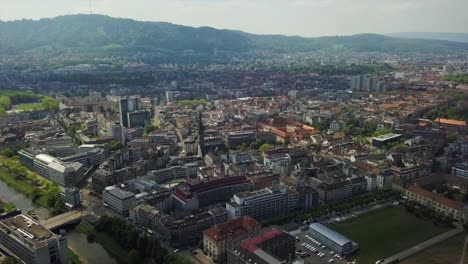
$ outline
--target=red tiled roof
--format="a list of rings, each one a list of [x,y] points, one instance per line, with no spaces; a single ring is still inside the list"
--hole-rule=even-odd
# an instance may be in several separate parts
[[[284,233],[282,231],[278,229],[274,229],[270,231],[259,236],[255,237],[248,241],[242,244],[241,243],[241,247],[250,251],[251,252],[255,251],[255,250],[259,249],[258,244],[273,238]]]
[[[424,197],[427,197],[437,202],[446,206],[454,209],[461,210],[463,209],[463,203],[453,200],[450,199],[438,194],[424,189],[418,186],[413,185],[408,187],[407,190],[416,194],[420,195]]]
[[[226,239],[229,237],[237,238],[236,237],[242,236],[250,232],[256,228],[261,226],[259,222],[252,218],[248,216],[244,216],[238,219],[234,219],[224,223],[215,225],[208,229],[203,232],[213,240],[220,241]]]
[[[440,117],[436,119],[435,122],[437,122],[441,124],[449,125],[462,126],[467,126],[466,121],[463,121],[451,119],[447,119],[441,118]]]

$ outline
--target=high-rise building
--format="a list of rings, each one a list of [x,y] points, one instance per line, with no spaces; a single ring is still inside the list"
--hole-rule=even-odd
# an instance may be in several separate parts
[[[62,235],[56,235],[41,225],[29,216],[21,214],[21,211],[13,211],[15,212],[0,216],[0,248],[12,255],[16,257],[21,261],[28,264],[69,264],[68,253],[68,249],[66,236]]]
[[[109,123],[108,128],[110,135],[114,140],[119,141],[123,143],[125,143],[125,140],[123,128],[121,123],[117,122],[115,123]]]
[[[138,98],[121,98],[119,102],[120,120],[121,124],[125,127],[129,127],[128,122],[128,113],[130,112],[134,112],[139,110],[138,102]]]

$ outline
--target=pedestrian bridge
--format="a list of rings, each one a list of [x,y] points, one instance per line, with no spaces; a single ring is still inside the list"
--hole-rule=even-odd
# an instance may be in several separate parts
[[[74,210],[73,210],[51,218],[41,221],[41,225],[50,230],[54,230],[64,226],[67,225],[76,223],[80,222],[82,214],[81,212]]]

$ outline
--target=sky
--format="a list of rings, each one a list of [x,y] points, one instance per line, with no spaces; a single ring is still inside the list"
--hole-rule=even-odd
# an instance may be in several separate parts
[[[35,19],[71,14],[89,14],[91,5],[92,13],[147,21],[162,21],[191,26],[209,26],[217,28],[242,30],[250,33],[296,35],[308,37],[318,36],[347,35],[363,33],[426,32],[468,32],[468,0],[0,0],[0,20]]]

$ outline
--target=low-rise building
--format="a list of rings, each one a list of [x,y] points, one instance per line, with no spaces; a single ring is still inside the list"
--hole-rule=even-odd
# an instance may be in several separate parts
[[[454,219],[461,222],[465,222],[466,220],[465,207],[463,203],[447,198],[442,195],[427,190],[415,185],[413,185],[403,189],[403,193],[407,196],[409,200],[418,202],[423,205],[433,209],[438,212]]]
[[[346,237],[339,233],[331,229],[320,223],[312,223],[309,227],[309,231],[310,235],[328,248],[337,253],[341,255],[350,255],[358,249],[358,244],[352,241]]]

